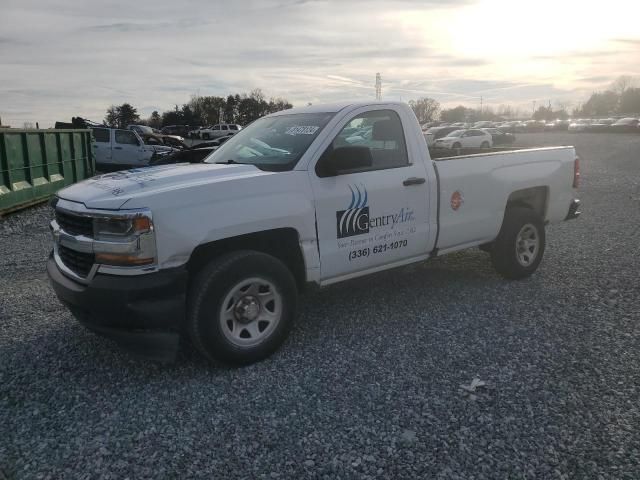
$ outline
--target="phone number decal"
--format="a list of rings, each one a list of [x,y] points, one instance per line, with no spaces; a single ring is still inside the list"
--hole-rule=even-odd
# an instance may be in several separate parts
[[[371,255],[375,255],[380,254],[385,252],[402,248],[406,247],[408,243],[406,239],[392,242],[385,244],[378,245],[371,248],[369,247],[351,251],[348,257],[349,261],[351,261],[360,258],[365,258]]]

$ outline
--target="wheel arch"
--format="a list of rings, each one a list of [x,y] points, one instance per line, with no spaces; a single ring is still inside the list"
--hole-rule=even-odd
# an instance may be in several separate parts
[[[507,200],[505,211],[511,207],[519,206],[530,208],[539,215],[543,222],[546,218],[547,214],[549,194],[549,186],[536,186],[514,191],[510,194]]]
[[[300,243],[299,233],[293,228],[279,228],[225,238],[202,244],[194,249],[187,263],[187,268],[190,278],[194,278],[197,273],[208,263],[224,254],[240,250],[252,250],[270,255],[280,260],[289,268],[293,275],[300,291],[304,290],[307,284],[306,271],[304,258]]]

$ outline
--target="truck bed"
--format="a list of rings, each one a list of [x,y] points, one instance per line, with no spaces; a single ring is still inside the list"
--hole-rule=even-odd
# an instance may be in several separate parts
[[[447,150],[446,155],[433,159],[440,182],[439,196],[440,230],[437,246],[443,253],[460,249],[475,244],[492,241],[498,234],[506,206],[514,194],[535,197],[539,212],[545,222],[552,223],[564,220],[573,196],[571,185],[573,180],[575,152],[573,147],[561,147],[481,149],[481,153],[472,153],[467,149],[459,155],[453,155]]]

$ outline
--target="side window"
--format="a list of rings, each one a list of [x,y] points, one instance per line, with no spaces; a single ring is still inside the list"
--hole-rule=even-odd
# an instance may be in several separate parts
[[[116,130],[115,135],[115,142],[119,144],[138,145],[138,141],[136,136],[133,131],[123,130]]]
[[[95,139],[96,142],[103,143],[110,143],[110,131],[107,129],[98,128],[94,128],[93,131],[93,135]]]
[[[238,126],[236,125],[232,125],[234,124],[230,125],[229,124],[229,129],[232,130],[238,130]]]
[[[214,125],[213,128],[213,130],[220,130],[220,125]]]
[[[320,164],[326,157],[339,149],[340,153],[337,157],[342,158],[349,155],[349,149],[353,148],[354,154],[362,155],[362,148],[357,149],[352,147],[365,147],[370,153],[371,167],[358,168],[358,171],[377,170],[407,166],[409,163],[404,134],[401,121],[397,113],[391,110],[376,110],[361,114],[351,119],[339,133],[327,149],[318,163]],[[341,166],[336,165],[339,171]]]
[[[226,130],[224,131],[228,130],[228,126],[226,125],[221,125],[221,130]]]

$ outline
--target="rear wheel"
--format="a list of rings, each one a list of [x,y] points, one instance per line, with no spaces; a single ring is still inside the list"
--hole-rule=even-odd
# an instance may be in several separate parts
[[[482,141],[481,148],[485,149],[490,147],[490,146],[489,142],[485,141],[483,143]]]
[[[461,148],[461,144],[459,143],[454,143],[452,146],[453,149],[457,149]]]
[[[263,359],[273,353],[287,337],[294,319],[297,301],[297,288],[293,276],[283,263],[270,255],[252,251],[240,251],[222,256],[205,267],[196,277],[190,289],[188,307],[188,322],[189,334],[196,348],[208,358],[232,364],[249,364]]]
[[[536,271],[543,257],[545,246],[545,231],[542,219],[531,209],[527,207],[509,207],[506,212],[500,232],[491,249],[491,257],[493,265],[497,272],[508,279],[520,279],[528,277]]]

